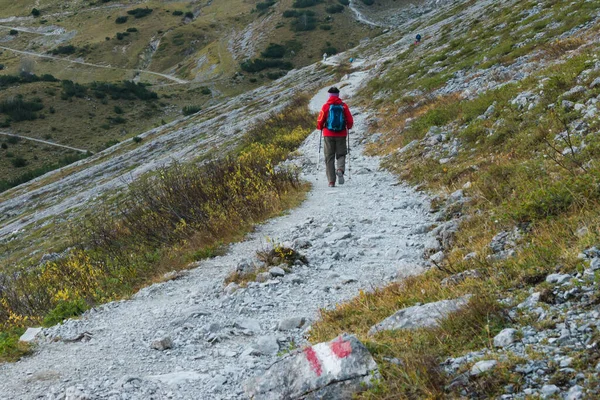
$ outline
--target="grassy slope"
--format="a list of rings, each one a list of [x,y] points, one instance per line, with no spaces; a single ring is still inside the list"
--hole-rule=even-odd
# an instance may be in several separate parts
[[[38,82],[8,87],[0,92],[2,99],[9,99],[26,92],[24,99],[29,100],[37,97],[41,99],[45,107],[38,113],[45,118],[31,121],[12,122],[10,129],[2,129],[15,134],[41,139],[90,151],[95,153],[107,147],[109,143],[128,139],[163,123],[181,117],[182,108],[187,105],[205,106],[213,100],[213,94],[202,94],[200,88],[190,89],[185,91],[168,87],[156,89],[161,94],[160,99],[151,101],[131,100],[99,99],[90,94],[82,98],[73,97],[67,100],[60,98],[63,90],[60,82]],[[8,149],[0,149],[0,175],[4,179],[9,180],[41,166],[53,163],[68,154],[77,154],[74,152],[24,140],[13,146],[6,137],[1,136],[0,143],[7,143]],[[16,157],[24,157],[28,162],[28,166],[16,169],[10,161]],[[126,120],[122,123],[113,123],[109,118],[121,117]],[[4,116],[0,113],[0,120],[4,122]]]
[[[541,282],[549,272],[581,270],[584,266],[577,254],[600,240],[600,196],[596,188],[600,177],[600,167],[597,162],[600,140],[595,134],[585,137],[586,148],[574,156],[557,154],[553,147],[561,150],[566,144],[553,136],[581,115],[548,105],[561,103],[563,93],[577,84],[587,85],[600,74],[597,70],[581,77],[581,72],[592,68],[598,49],[596,28],[575,37],[556,37],[587,21],[600,9],[600,2],[575,3],[554,0],[542,2],[541,12],[528,17],[524,12],[533,8],[538,2],[524,2],[508,6],[491,6],[483,17],[467,26],[447,25],[439,36],[429,39],[422,47],[398,56],[397,65],[371,84],[364,94],[364,103],[379,111],[382,121],[377,131],[384,132],[384,141],[372,148],[372,152],[388,156],[387,166],[405,179],[444,196],[470,183],[465,191],[471,200],[466,206],[448,210],[447,219],[459,214],[466,216],[441,268],[435,268],[423,275],[372,293],[365,293],[334,310],[323,312],[323,320],[313,327],[312,340],[318,342],[329,339],[342,332],[354,332],[367,343],[381,367],[384,379],[378,387],[364,394],[364,398],[427,398],[458,397],[459,393],[448,393],[445,388],[450,381],[438,367],[444,359],[482,348],[493,350],[491,340],[501,328],[509,325],[530,324],[537,328],[560,322],[564,316],[557,315],[547,321],[533,322],[527,314],[514,321],[508,321],[498,300],[510,297],[514,305],[529,295],[530,289],[541,291],[548,285]],[[427,98],[427,94],[442,86],[454,72],[483,70],[497,64],[512,65],[519,57],[530,54],[549,66],[540,68],[529,78],[468,100],[455,96]],[[366,336],[369,327],[401,308],[419,303],[455,297],[466,293],[476,294],[469,307],[441,323],[440,328],[381,333],[373,337]],[[435,159],[424,157],[426,150],[422,144],[402,155],[395,151],[413,140],[423,138],[430,126],[446,126],[462,145],[463,151],[449,163],[441,164]],[[509,369],[520,360],[510,358],[501,362],[499,370],[480,378],[469,388],[471,396],[496,397],[507,383],[520,384],[520,377]],[[502,230],[511,230],[520,226],[524,235],[515,257],[498,261],[488,258],[491,238]],[[519,110],[508,102],[527,89],[540,95],[539,103],[528,110]],[[484,278],[467,280],[454,286],[441,286],[440,281],[455,272],[477,269]],[[589,90],[570,99],[583,103],[600,93],[598,89]],[[477,119],[495,102],[496,110],[488,120]],[[592,365],[582,365],[580,371],[590,377]],[[598,120],[590,120],[589,133],[597,130]],[[427,73],[432,67],[445,67],[438,73]],[[587,354],[570,354],[578,359],[586,359]],[[473,252],[478,255],[465,261],[464,256]],[[394,357],[403,361],[400,366],[391,361]],[[422,94],[408,93],[414,89],[422,89]],[[574,145],[581,144],[581,138],[574,137]],[[405,121],[409,117],[414,119],[408,127]],[[588,229],[582,234],[575,233],[583,227]]]

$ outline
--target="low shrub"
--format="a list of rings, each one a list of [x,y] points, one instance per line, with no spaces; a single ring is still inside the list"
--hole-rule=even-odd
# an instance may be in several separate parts
[[[38,118],[37,110],[38,111],[42,110],[44,106],[41,102],[27,101],[20,97],[5,100],[0,103],[0,113],[7,114],[12,121],[17,122],[29,120],[34,120]]]
[[[16,29],[12,29],[9,31],[9,35],[15,36],[19,34],[19,31],[15,30]]]
[[[14,157],[11,161],[11,164],[16,168],[20,168],[24,167],[28,165],[28,161],[24,158],[19,156],[15,158]]]
[[[27,345],[19,341],[20,336],[26,331],[22,328],[15,328],[4,332],[0,332],[0,362],[9,362],[16,361],[25,355],[29,353],[29,349]]]
[[[194,114],[200,111],[201,109],[201,107],[199,106],[193,105],[183,106],[182,111],[183,115],[187,116],[190,115]]]
[[[134,27],[129,27],[131,28],[127,28],[126,32],[131,33],[138,32],[138,29]]]
[[[286,48],[283,45],[279,44],[270,43],[266,49],[261,53],[261,56],[265,58],[283,58],[286,52]]]
[[[42,14],[41,13],[37,8],[33,8],[31,12],[31,13],[34,17],[38,17]]]
[[[148,89],[148,86],[140,82],[136,83],[132,81],[124,81],[120,83],[94,82],[89,85],[89,89],[93,91],[94,95],[98,98],[102,98],[109,96],[114,100],[132,100],[136,99],[145,100],[153,100],[158,99],[158,94]]]
[[[120,16],[116,18],[115,21],[116,24],[123,24],[127,22],[128,21],[128,17],[126,16]]]
[[[322,54],[323,53],[327,53],[329,55],[334,55],[338,53],[338,49],[330,45],[321,49]]]
[[[340,13],[344,11],[344,6],[340,4],[336,4],[326,7],[326,12],[330,14]]]
[[[316,5],[321,3],[323,1],[321,0],[294,0],[292,7],[297,8],[306,8],[316,6]]]
[[[272,80],[274,80],[278,79],[286,75],[288,73],[285,71],[275,71],[271,72],[267,72],[266,77]]]
[[[118,144],[120,143],[119,140],[115,139],[111,139],[104,144],[104,148],[108,148]]]
[[[72,300],[65,300],[59,301],[57,305],[44,317],[42,324],[45,327],[50,327],[62,322],[67,319],[81,315],[84,312],[89,308],[83,299],[76,299]]]
[[[276,2],[272,0],[268,0],[270,1],[261,2],[257,3],[256,6],[256,10],[261,11],[263,11],[269,8],[275,4]]]
[[[87,91],[87,87],[69,80],[62,80],[62,88],[61,99],[66,100],[73,97],[82,98],[86,95]]]
[[[306,13],[301,13],[296,19],[291,22],[291,29],[296,32],[311,31],[315,29],[317,25],[317,21],[316,17],[315,17],[310,14]]]
[[[65,46],[59,46],[56,48],[49,51],[50,54],[55,55],[69,55],[74,54],[77,50],[76,46],[71,45],[67,45]]]
[[[115,116],[117,117],[107,117],[107,119],[111,124],[115,125],[119,124],[123,124],[127,122],[128,121],[124,118],[120,116]]]
[[[201,90],[201,94],[206,95],[210,95],[212,93],[210,89],[207,87],[202,87]]]
[[[184,12],[179,10],[175,10],[177,11],[173,11],[172,14],[174,16],[180,16],[184,14]]]
[[[127,11],[127,14],[131,15],[135,18],[137,19],[145,17],[150,14],[152,13],[153,9],[147,8],[148,7],[144,8],[138,8],[131,10]]]
[[[246,61],[241,64],[242,70],[253,73],[262,71],[266,69],[273,68],[279,68],[285,70],[289,70],[293,69],[293,64],[289,62],[285,61],[268,59],[256,59],[252,60]]]

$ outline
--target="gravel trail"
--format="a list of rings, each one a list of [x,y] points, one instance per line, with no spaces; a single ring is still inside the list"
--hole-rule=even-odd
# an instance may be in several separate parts
[[[421,272],[423,267],[421,256],[427,228],[433,221],[428,198],[399,182],[393,175],[379,169],[379,159],[365,156],[362,143],[367,115],[354,108],[356,124],[352,134],[352,175],[343,186],[328,189],[322,166],[317,177],[315,171],[319,133],[315,131],[301,148],[301,155],[291,162],[303,167],[304,177],[314,185],[306,201],[287,215],[273,219],[260,226],[245,241],[232,245],[226,255],[199,263],[183,277],[143,289],[130,300],[110,303],[88,311],[83,317],[46,330],[34,355],[15,363],[0,366],[0,399],[153,399],[244,399],[243,382],[250,377],[259,374],[277,359],[277,353],[306,342],[304,337],[311,322],[318,318],[320,308],[330,308],[358,294],[359,290],[370,290],[396,278]],[[297,246],[307,258],[310,264],[294,266],[292,272],[263,283],[252,283],[227,295],[222,281],[243,261],[256,259],[256,251],[268,247],[269,241]],[[357,72],[343,82],[342,97],[348,100],[366,75]],[[304,317],[307,322],[297,329],[279,330],[278,324],[293,317]],[[151,348],[152,341],[165,337],[172,339],[174,348],[162,351]],[[326,96],[326,88],[317,94],[311,103],[311,109],[319,108]]]

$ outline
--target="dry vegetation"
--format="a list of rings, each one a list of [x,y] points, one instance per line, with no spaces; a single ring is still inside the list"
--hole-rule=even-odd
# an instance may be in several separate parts
[[[102,212],[84,216],[73,230],[72,244],[75,248],[68,257],[35,267],[26,266],[0,276],[0,321],[4,335],[0,345],[3,359],[14,358],[16,329],[43,321],[47,324],[59,322],[64,318],[77,315],[93,305],[127,296],[168,271],[186,268],[190,262],[216,255],[224,245],[243,236],[255,224],[299,203],[307,186],[298,181],[298,172],[290,169],[275,169],[275,165],[287,157],[311,131],[314,117],[307,112],[305,100],[300,99],[287,110],[270,118],[246,133],[246,141],[230,156],[202,164],[176,164],[162,169],[133,184],[117,203],[109,206]]]

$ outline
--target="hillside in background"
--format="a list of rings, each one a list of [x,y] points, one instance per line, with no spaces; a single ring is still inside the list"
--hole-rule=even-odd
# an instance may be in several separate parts
[[[310,1],[252,2],[228,0],[211,2],[51,2],[0,2],[0,100],[10,102],[0,108],[0,128],[3,132],[21,136],[26,139],[0,137],[3,147],[0,151],[0,190],[4,190],[54,169],[133,137],[149,129],[166,123],[283,76],[291,69],[301,67],[320,59],[324,52],[331,54],[356,46],[360,40],[377,34],[381,31],[356,22],[345,1]],[[120,83],[123,79],[152,85],[153,97],[117,87],[98,90],[90,85]],[[69,150],[51,143],[77,148],[84,151]],[[53,143],[33,142],[27,137]],[[15,108],[24,108],[24,113],[14,112]]]

